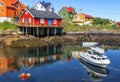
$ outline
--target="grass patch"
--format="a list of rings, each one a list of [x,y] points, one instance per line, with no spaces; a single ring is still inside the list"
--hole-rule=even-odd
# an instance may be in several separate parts
[[[0,23],[0,30],[8,30],[9,28],[9,30],[13,29],[17,29],[15,24],[10,23],[10,22],[5,21],[2,23]]]

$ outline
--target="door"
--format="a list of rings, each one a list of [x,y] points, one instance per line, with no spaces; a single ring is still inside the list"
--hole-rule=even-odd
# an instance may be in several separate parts
[[[52,23],[52,19],[48,19],[48,25],[50,25],[51,27]]]
[[[28,18],[26,18],[26,24],[28,24]]]

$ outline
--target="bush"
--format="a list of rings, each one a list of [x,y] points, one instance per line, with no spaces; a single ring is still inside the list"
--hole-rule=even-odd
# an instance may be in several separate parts
[[[5,25],[9,25],[11,23],[7,21],[4,21],[3,24]]]

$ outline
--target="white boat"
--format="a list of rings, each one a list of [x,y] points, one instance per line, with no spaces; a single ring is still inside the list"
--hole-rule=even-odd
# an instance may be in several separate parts
[[[105,54],[104,51],[105,53],[104,49],[97,47],[91,47],[90,49],[85,52],[80,52],[80,58],[89,63],[93,65],[101,67],[106,67],[109,63],[110,65],[110,60],[108,58]]]
[[[93,47],[98,46],[98,42],[82,42],[82,46],[85,47]]]

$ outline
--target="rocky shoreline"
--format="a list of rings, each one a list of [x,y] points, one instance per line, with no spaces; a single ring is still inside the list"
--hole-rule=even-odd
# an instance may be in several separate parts
[[[58,36],[51,36],[42,38],[38,38],[31,36],[27,35],[29,36],[19,35],[5,35],[0,36],[1,37],[0,40],[0,48],[13,47],[40,47],[56,44],[56,45],[59,44],[80,44],[81,42],[88,41],[93,41],[98,42],[102,44],[116,45],[120,46],[120,35],[119,33],[115,34],[109,33],[67,33],[66,35]]]

